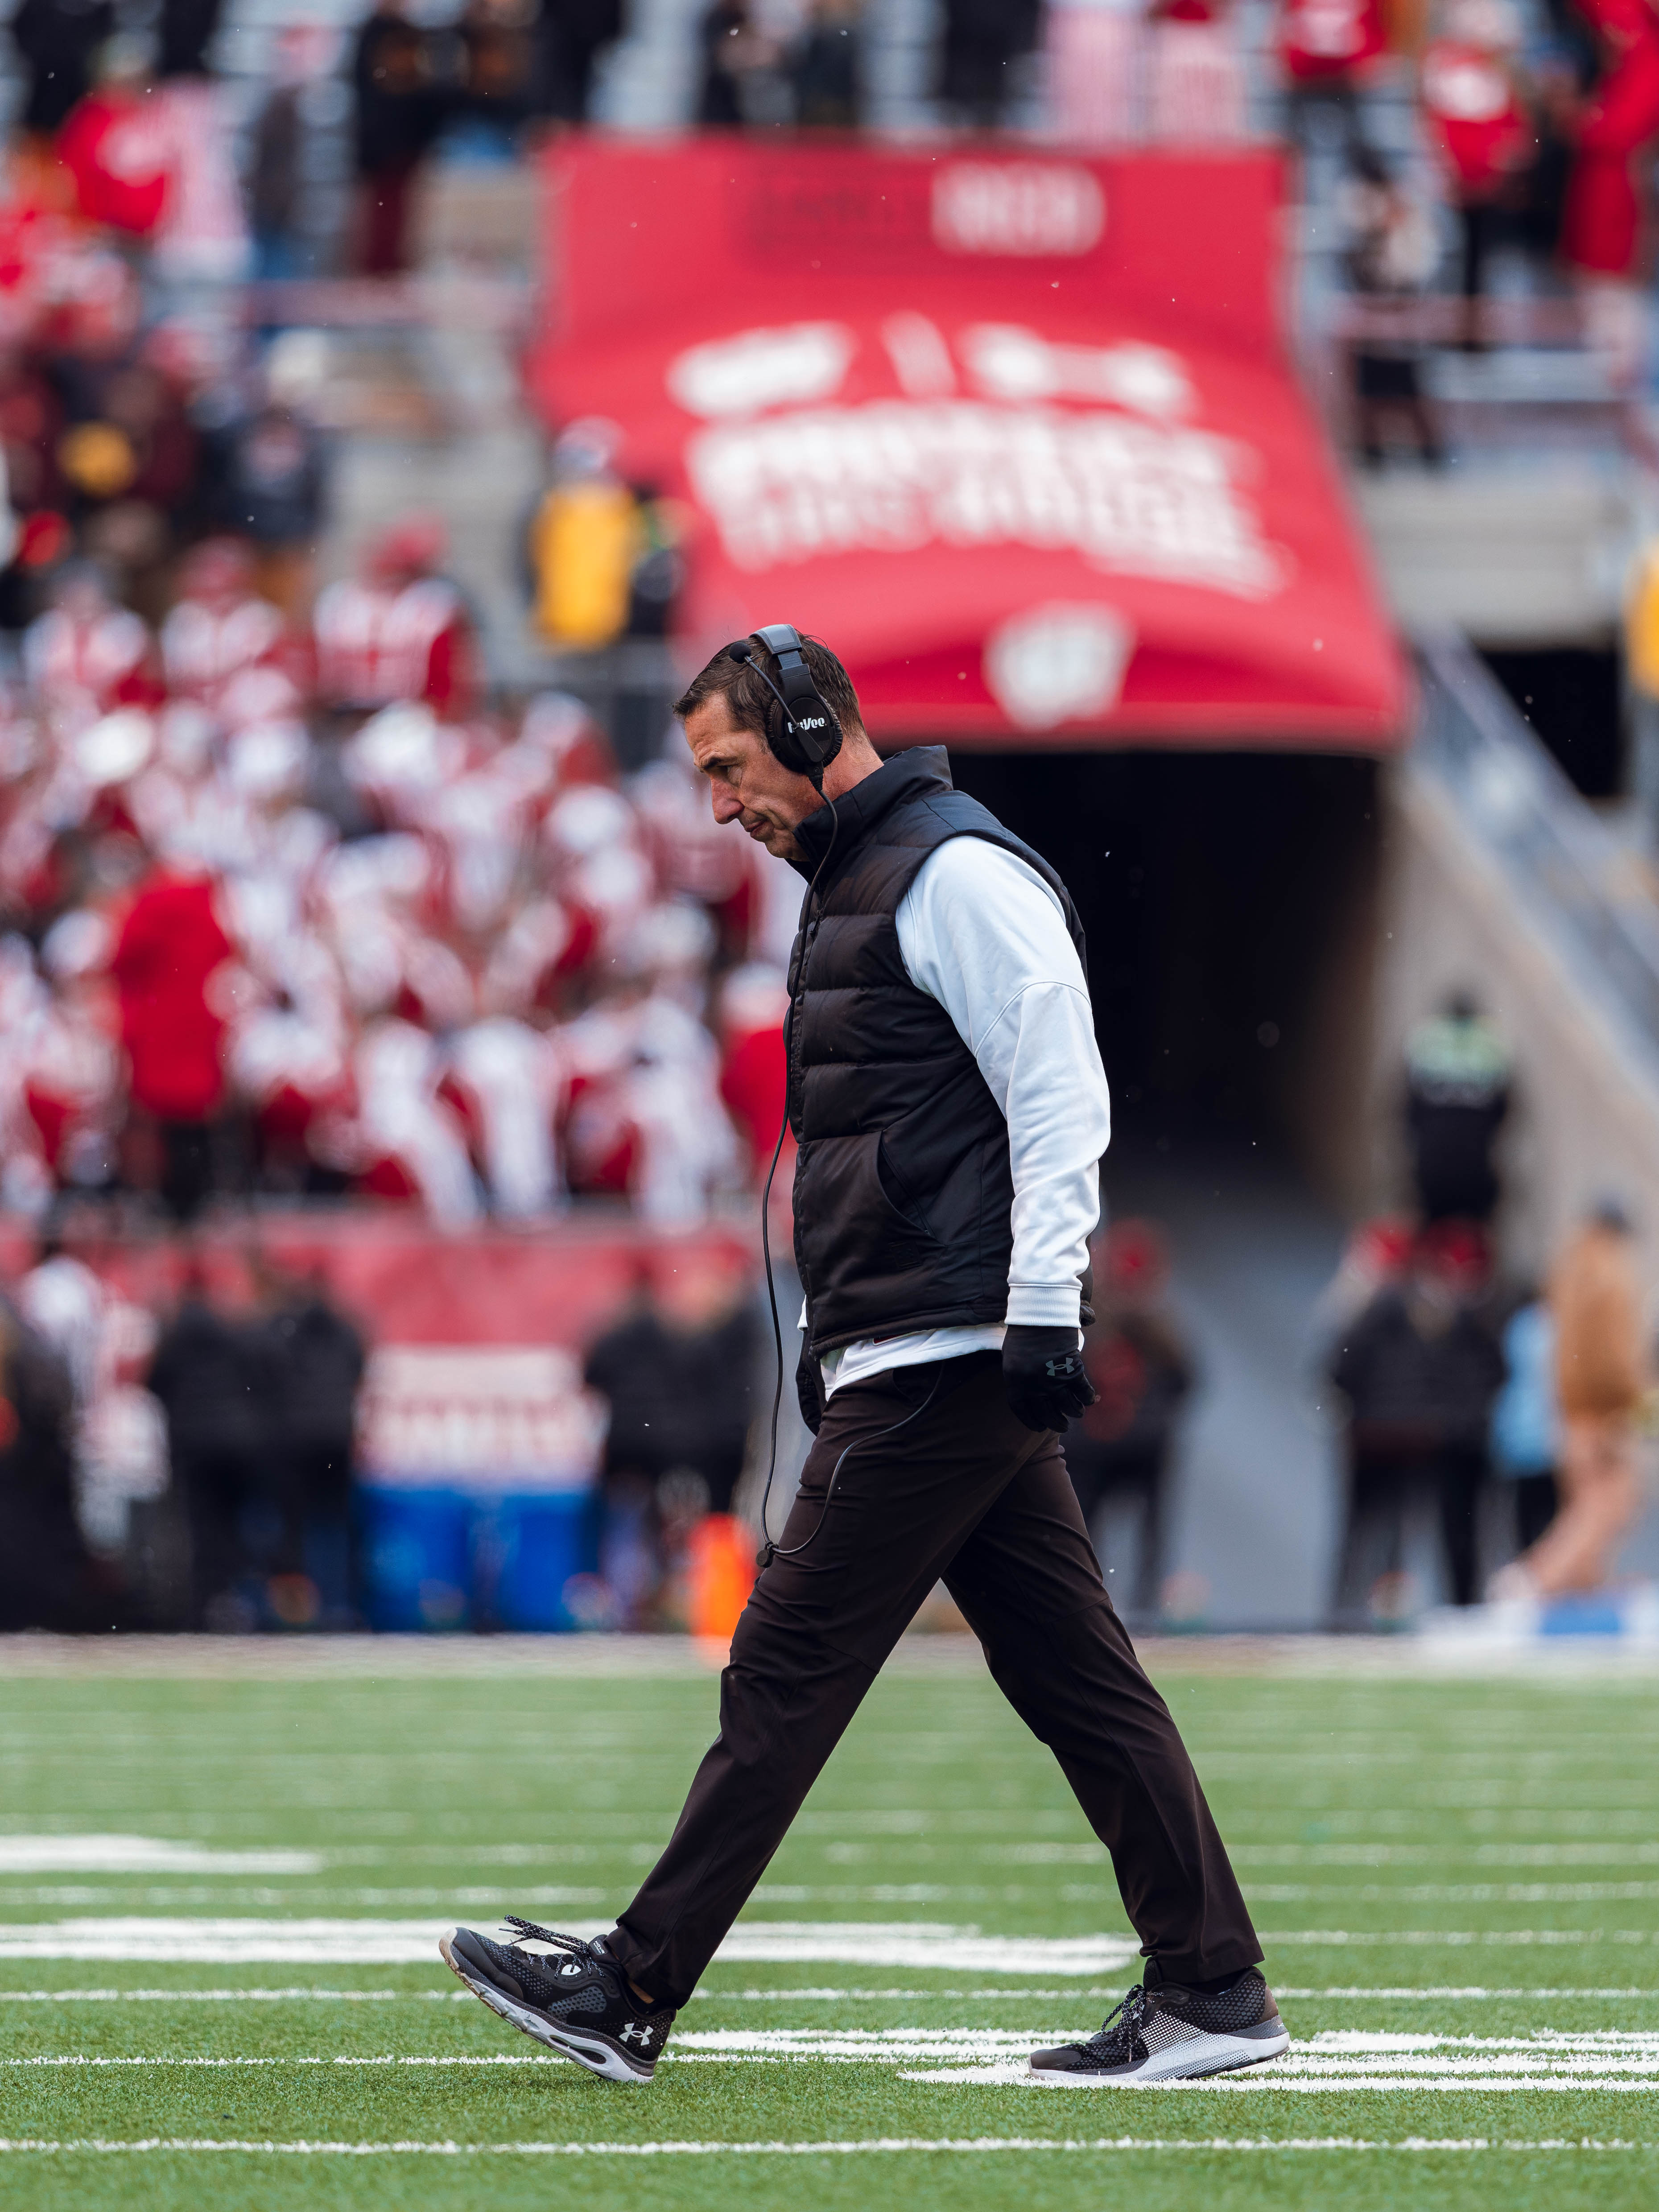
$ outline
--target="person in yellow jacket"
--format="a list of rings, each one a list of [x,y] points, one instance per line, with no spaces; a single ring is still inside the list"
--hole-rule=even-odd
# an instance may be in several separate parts
[[[535,623],[548,644],[567,650],[599,651],[612,644],[628,628],[633,570],[643,548],[640,506],[633,491],[611,468],[616,427],[594,418],[583,418],[563,431],[554,450],[552,479],[530,523],[529,545]]]
[[[1493,1581],[1492,1595],[1503,1600],[1599,1589],[1607,1581],[1618,1541],[1633,1522],[1640,1504],[1636,1420],[1649,1380],[1640,1292],[1631,1224],[1618,1204],[1608,1201],[1600,1205],[1567,1241],[1549,1278],[1547,1300],[1555,1334],[1556,1384],[1561,1429],[1560,1509],[1540,1540]]]

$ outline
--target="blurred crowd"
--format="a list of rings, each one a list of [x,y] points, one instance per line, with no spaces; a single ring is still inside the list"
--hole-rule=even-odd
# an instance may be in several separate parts
[[[1515,0],[1443,0],[1412,55],[1417,100],[1417,158],[1384,152],[1367,129],[1363,96],[1386,52],[1382,13],[1363,5],[1346,11],[1356,27],[1349,53],[1285,51],[1297,118],[1324,109],[1341,145],[1346,172],[1339,193],[1346,281],[1363,312],[1350,351],[1354,442],[1371,465],[1398,448],[1432,465],[1443,459],[1443,439],[1425,385],[1430,341],[1480,354],[1498,340],[1489,299],[1569,304],[1581,340],[1600,358],[1611,393],[1626,399],[1638,390],[1648,365],[1647,295],[1654,148],[1659,144],[1659,17],[1644,0],[1556,0],[1531,11]],[[1455,319],[1425,318],[1437,291],[1459,303]],[[1308,17],[1340,13],[1305,0]]]
[[[211,538],[191,550],[159,632],[111,597],[95,568],[69,565],[27,630],[0,732],[0,1191],[11,1208],[50,1216],[75,1203],[132,1204],[191,1222],[216,1194],[364,1195],[417,1203],[441,1225],[546,1217],[578,1193],[623,1197],[660,1226],[698,1219],[722,1192],[745,1188],[781,1119],[782,970],[796,879],[747,842],[718,834],[687,758],[665,758],[623,780],[599,726],[574,699],[549,693],[508,714],[484,708],[468,610],[441,572],[442,533],[418,519],[395,526],[297,623],[258,592],[256,559],[245,542]]]

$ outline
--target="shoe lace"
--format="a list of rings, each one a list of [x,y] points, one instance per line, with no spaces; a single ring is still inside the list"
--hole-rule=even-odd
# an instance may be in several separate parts
[[[1135,1985],[1107,2016],[1100,2030],[1082,2046],[1094,2057],[1125,2061],[1133,2057],[1134,2044],[1152,2007],[1144,1985]]]
[[[584,1957],[591,1955],[592,1948],[589,1941],[554,1930],[516,1915],[505,1915],[504,1923],[520,1931],[514,1942],[518,1942],[526,1936],[545,1942],[559,1949]]]

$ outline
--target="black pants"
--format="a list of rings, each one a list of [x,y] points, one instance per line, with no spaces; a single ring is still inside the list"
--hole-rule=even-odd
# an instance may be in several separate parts
[[[1376,1553],[1375,1537],[1382,1534],[1382,1571],[1398,1572],[1403,1564],[1406,1518],[1414,1499],[1426,1493],[1432,1498],[1439,1525],[1448,1585],[1453,1605],[1468,1607],[1478,1598],[1478,1510],[1487,1473],[1485,1453],[1474,1448],[1448,1448],[1404,1464],[1363,1456],[1351,1463],[1345,1529],[1340,1554],[1334,1608],[1338,1621],[1356,1617],[1366,1606],[1367,1551]]]
[[[1557,1482],[1553,1470],[1517,1477],[1511,1484],[1515,1500],[1515,1537],[1517,1552],[1527,1550],[1541,1537],[1555,1516],[1559,1504]]]
[[[1461,289],[1466,301],[1474,301],[1485,296],[1488,265],[1493,251],[1507,242],[1515,229],[1510,210],[1486,202],[1471,202],[1460,204],[1455,210],[1462,231],[1461,251]]]
[[[1485,1455],[1480,1449],[1449,1449],[1440,1456],[1435,1470],[1442,1535],[1452,1602],[1460,1607],[1473,1605],[1478,1598],[1478,1512],[1487,1473]]]
[[[207,1121],[164,1121],[161,1125],[162,1152],[161,1195],[174,1218],[182,1224],[193,1221],[200,1212],[213,1187],[213,1133]]]
[[[223,1597],[257,1567],[245,1540],[244,1520],[250,1505],[260,1493],[259,1468],[253,1455],[243,1450],[199,1446],[175,1449],[173,1455],[173,1477],[184,1498],[190,1528],[191,1565],[191,1625],[198,1629],[209,1626],[209,1610],[214,1600]]]
[[[1112,1862],[1127,1913],[1166,1980],[1210,1979],[1257,1962],[1262,1954],[1215,1825],[1170,1714],[1145,1675],[1105,1593],[1056,1436],[1025,1430],[1006,1408],[997,1354],[983,1353],[933,1366],[902,1369],[838,1391],[830,1401],[780,1542],[806,1548],[766,1568],[739,1622],[721,1686],[720,1735],[702,1761],[672,1840],[611,1940],[631,1978],[659,2002],[683,2005],[745,1902],[900,1634],[940,1577],[981,1642],[996,1683],[1032,1731],[1050,1747]],[[838,1461],[842,1469],[826,1513],[826,1491]]]

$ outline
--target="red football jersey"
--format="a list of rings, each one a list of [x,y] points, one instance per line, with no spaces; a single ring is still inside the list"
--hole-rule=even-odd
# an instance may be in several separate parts
[[[1502,58],[1450,38],[1432,41],[1424,55],[1419,88],[1425,117],[1462,195],[1473,198],[1494,190],[1531,160],[1535,143],[1531,124]]]
[[[141,96],[113,89],[88,94],[69,115],[58,137],[58,152],[75,179],[80,212],[91,221],[136,235],[149,235],[159,224],[167,202],[173,164],[172,130],[165,112]]]
[[[1289,73],[1298,80],[1342,74],[1375,58],[1386,49],[1386,36],[1379,0],[1281,0],[1277,40],[1279,53]]]

